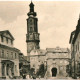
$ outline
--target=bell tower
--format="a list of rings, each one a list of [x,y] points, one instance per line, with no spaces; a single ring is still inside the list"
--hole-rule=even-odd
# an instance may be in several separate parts
[[[28,14],[27,25],[27,31],[26,38],[27,46],[27,50],[28,62],[30,59],[30,54],[31,50],[35,49],[39,49],[40,48],[39,45],[40,39],[39,41],[39,36],[40,34],[38,32],[38,19],[36,17],[37,15],[35,11],[34,13],[34,3],[33,5],[32,0],[29,6],[30,8],[29,14],[28,12],[27,16]]]

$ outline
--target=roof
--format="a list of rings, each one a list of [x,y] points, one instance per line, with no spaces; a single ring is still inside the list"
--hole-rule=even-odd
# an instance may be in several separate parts
[[[31,51],[30,54],[31,55],[45,55],[46,51],[47,50],[39,49],[35,49]]]
[[[46,48],[47,52],[51,52],[58,53],[68,53],[68,48],[63,48],[58,47],[54,48]]]
[[[29,6],[32,6],[33,8],[34,5],[32,1],[31,2]]]
[[[3,30],[5,31],[0,31],[0,35],[2,35],[4,33],[8,33],[14,41],[14,38],[10,32],[8,31],[10,30]]]
[[[80,31],[80,16],[78,22],[78,23],[76,27],[75,33],[72,43],[74,44],[77,38]]]
[[[74,44],[77,38],[80,31],[80,29],[76,29],[75,34],[73,40],[72,44],[73,43]]]
[[[27,60],[27,56],[24,56],[24,59]]]
[[[75,30],[71,32],[71,34],[69,42],[70,44],[73,37],[73,35],[75,35],[76,30]]]
[[[19,55],[19,59],[20,63],[25,62],[29,63],[27,60],[27,56],[24,56],[22,52],[20,57]]]

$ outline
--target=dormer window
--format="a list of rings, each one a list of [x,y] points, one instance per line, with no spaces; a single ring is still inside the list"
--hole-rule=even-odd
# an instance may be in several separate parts
[[[3,36],[1,34],[1,42],[5,41],[3,40]]]

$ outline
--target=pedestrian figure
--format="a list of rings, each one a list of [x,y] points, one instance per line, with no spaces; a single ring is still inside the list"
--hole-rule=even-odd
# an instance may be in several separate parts
[[[26,75],[24,73],[23,75],[23,79],[26,79]]]

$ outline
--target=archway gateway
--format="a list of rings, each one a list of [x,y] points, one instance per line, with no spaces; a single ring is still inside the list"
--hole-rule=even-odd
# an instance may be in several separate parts
[[[52,73],[52,77],[56,77],[57,72],[57,68],[53,68],[51,69]]]

